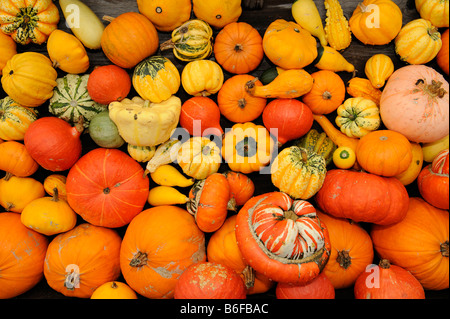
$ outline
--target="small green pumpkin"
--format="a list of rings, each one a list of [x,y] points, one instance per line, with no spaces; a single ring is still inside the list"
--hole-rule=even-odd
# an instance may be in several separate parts
[[[294,145],[303,148],[307,149],[308,152],[314,152],[318,154],[323,156],[325,160],[327,165],[331,163],[333,156],[333,154],[337,147],[335,143],[323,132],[319,132],[315,129],[311,129],[307,134],[298,140],[294,142]]]
[[[0,139],[7,140],[17,140],[15,141],[23,140],[26,131],[31,123],[37,119],[38,114],[37,110],[19,105],[18,103],[14,101],[11,97],[8,96],[3,99],[0,99]]]
[[[53,95],[49,101],[49,112],[59,118],[63,119],[71,124],[78,123],[82,116],[83,126],[88,127],[91,119],[97,114],[103,111],[107,110],[107,106],[98,103],[92,100],[87,89],[87,85],[89,74],[82,75],[68,74],[63,77],[56,79],[57,85],[54,89]]]
[[[108,110],[106,110],[94,115],[90,122],[89,127],[89,134],[92,139],[98,146],[106,148],[118,148],[122,146],[125,142],[120,135],[117,127],[114,122],[110,119]]]

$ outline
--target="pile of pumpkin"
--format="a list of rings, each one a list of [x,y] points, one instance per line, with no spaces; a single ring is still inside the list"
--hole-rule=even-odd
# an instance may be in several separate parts
[[[325,27],[313,0],[296,0],[291,7],[294,21],[272,20],[262,36],[250,24],[238,21],[243,9],[240,0],[204,1],[199,0],[155,1],[136,0],[140,12],[127,12],[109,20],[106,27],[88,6],[77,0],[59,0],[67,24],[79,22],[79,28],[72,26],[73,34],[57,29],[60,13],[51,0],[38,1],[39,8],[21,8],[19,0],[7,0],[0,3],[0,63],[3,89],[7,95],[0,102],[0,169],[6,173],[0,181],[0,203],[6,211],[0,214],[0,298],[11,298],[28,291],[44,277],[50,287],[68,297],[90,298],[241,298],[275,289],[276,298],[335,298],[335,289],[354,287],[355,298],[425,298],[424,291],[448,289],[448,207],[448,133],[448,62],[448,1],[415,0],[421,18],[402,25],[402,11],[391,0],[363,0],[347,21],[338,0],[325,0]],[[355,72],[355,67],[340,54],[352,42],[352,35],[368,46],[385,45],[395,40],[395,50],[405,64],[396,70],[390,57],[379,53],[367,60],[364,77],[353,77],[346,86],[338,72]],[[277,191],[256,195],[252,175],[266,172]],[[86,74],[90,64],[87,49],[102,51],[111,62]],[[31,42],[47,46],[48,55],[34,52],[16,53],[16,42],[25,45]],[[265,57],[275,65],[257,77],[251,75]],[[82,132],[87,133],[97,147],[87,151],[81,143]],[[182,72],[161,52],[171,48],[174,59],[184,62]],[[421,197],[409,197],[406,186],[417,182]],[[32,176],[40,167],[49,173],[42,183]],[[176,95],[181,86],[192,97],[183,101]],[[160,44],[158,32],[171,32],[171,39]],[[47,103],[51,115],[39,117],[39,107]],[[80,10],[77,22],[69,18],[74,4]],[[235,125],[224,131],[220,123],[224,117]],[[425,65],[436,58],[440,71]],[[43,22],[23,30],[23,21],[33,22]],[[307,66],[318,68],[313,74],[304,71]],[[372,265],[376,253],[381,262]],[[314,121],[320,125],[322,131],[313,128]],[[116,229],[126,228],[122,237]],[[67,74],[58,78],[58,69]],[[132,87],[138,95],[130,97]]]

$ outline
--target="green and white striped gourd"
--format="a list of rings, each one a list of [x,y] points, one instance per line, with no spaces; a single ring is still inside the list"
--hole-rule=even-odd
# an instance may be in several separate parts
[[[88,127],[91,119],[97,114],[103,111],[107,110],[107,106],[93,101],[88,92],[87,85],[89,74],[82,75],[68,74],[63,77],[56,80],[57,85],[54,89],[54,93],[52,97],[49,101],[49,112],[58,117],[72,124],[78,123],[82,116],[83,127]]]

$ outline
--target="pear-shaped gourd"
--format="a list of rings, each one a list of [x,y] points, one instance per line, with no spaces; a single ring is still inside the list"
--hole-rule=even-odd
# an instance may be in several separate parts
[[[193,185],[194,180],[190,178],[187,178],[181,173],[173,166],[169,164],[165,164],[158,167],[155,171],[151,173],[151,177],[154,182],[159,185],[166,186],[172,186],[187,187]]]
[[[169,205],[184,204],[188,202],[189,198],[183,194],[174,187],[161,185],[162,186],[157,186],[151,189],[150,189],[148,197],[148,203],[153,206]]]

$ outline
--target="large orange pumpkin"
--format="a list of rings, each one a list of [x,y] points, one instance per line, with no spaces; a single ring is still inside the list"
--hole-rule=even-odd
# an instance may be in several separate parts
[[[43,275],[44,259],[48,244],[48,240],[45,236],[25,227],[20,220],[20,214],[1,212],[0,218],[0,299],[13,298],[29,290],[33,287],[42,279]]]
[[[127,154],[117,149],[98,148],[91,151],[78,160],[70,170],[67,176],[66,186],[67,200],[69,204],[83,219],[94,225],[114,228],[123,226],[129,223],[137,214],[141,212],[147,200],[149,189],[149,180],[141,166]]]
[[[392,263],[409,271],[416,277],[426,290],[440,290],[449,288],[449,211],[438,209],[424,201],[423,198],[413,197],[409,199],[409,209],[406,216],[401,222],[386,226],[374,225],[370,232],[375,250],[381,258],[387,259]]]
[[[144,297],[156,299],[169,299],[173,297],[175,285],[183,271],[192,264],[199,262],[206,261],[205,244],[205,235],[197,226],[193,217],[184,209],[174,206],[158,206],[145,210],[135,217],[128,226],[123,239],[120,255],[120,265],[124,278],[129,286]]]

